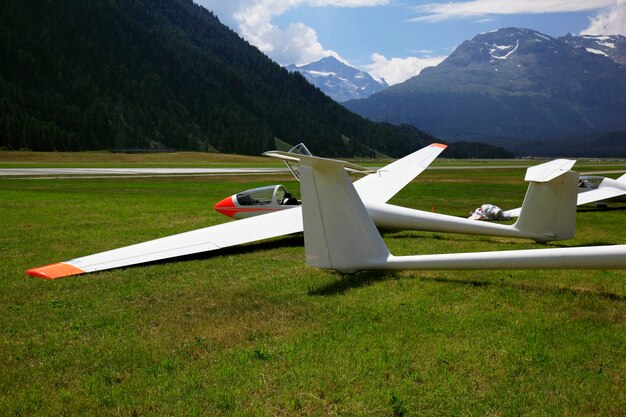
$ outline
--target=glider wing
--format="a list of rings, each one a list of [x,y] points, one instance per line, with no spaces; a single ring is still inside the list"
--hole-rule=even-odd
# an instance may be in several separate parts
[[[366,176],[354,182],[354,186],[363,201],[370,201],[384,203],[389,200],[417,176],[422,173],[447,146],[443,144],[434,143],[417,151],[382,168],[375,173]]]
[[[230,222],[169,236],[67,261],[32,269],[26,272],[30,275],[47,279],[53,279],[66,276],[121,267],[215,250],[302,231],[302,219],[300,207],[298,208]]]
[[[26,272],[32,276],[49,279],[133,265],[210,251],[285,235],[303,231],[301,206],[290,209],[195,230],[66,261],[31,269]],[[385,167],[382,175],[376,172],[358,180],[360,192],[368,195],[371,200],[383,202],[389,199],[426,168],[447,145],[432,144]],[[371,181],[367,179],[371,177],[377,177]]]

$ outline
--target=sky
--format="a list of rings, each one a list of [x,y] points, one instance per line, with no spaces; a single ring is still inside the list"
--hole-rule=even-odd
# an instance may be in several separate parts
[[[331,55],[347,64],[368,72],[376,78],[384,78],[391,86],[418,74],[423,68],[436,65],[448,56],[458,45],[480,33],[507,27],[530,28],[551,36],[590,34],[614,35],[619,34],[626,35],[626,0],[471,0],[467,1],[435,0],[428,1],[414,0],[193,0],[216,14],[220,20],[275,61],[282,65],[296,64],[303,65]]]

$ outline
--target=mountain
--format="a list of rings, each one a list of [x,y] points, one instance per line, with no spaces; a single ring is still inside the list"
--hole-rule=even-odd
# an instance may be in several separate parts
[[[413,124],[444,139],[455,140],[495,138],[498,144],[503,145],[524,139],[563,137],[573,134],[580,136],[602,132],[626,130],[626,70],[607,56],[590,52],[585,49],[529,29],[507,28],[478,35],[471,40],[463,42],[449,57],[436,67],[427,69],[403,83],[388,88],[366,99],[345,102],[346,107],[370,119]]]
[[[367,73],[347,65],[339,61],[333,57],[327,57],[318,61],[301,66],[296,66],[294,63],[286,67],[291,72],[297,71],[303,75],[308,81],[337,102],[343,102],[348,100],[366,98],[375,93],[382,90],[388,86],[384,79],[376,80]]]
[[[626,37],[619,35],[591,35],[575,36],[568,34],[558,39],[574,47],[583,48],[589,52],[605,56],[611,59],[621,65],[626,67]]]
[[[392,156],[405,155],[433,138],[416,129],[403,129],[387,124],[373,123],[348,111],[311,85],[299,73],[289,73],[221,23],[214,14],[188,0],[112,0],[100,1],[66,0],[58,1],[4,0],[0,9],[0,149],[77,150],[127,148],[167,148],[257,154],[273,148],[277,138],[292,144],[305,142],[312,152],[324,156],[374,155],[378,152]]]

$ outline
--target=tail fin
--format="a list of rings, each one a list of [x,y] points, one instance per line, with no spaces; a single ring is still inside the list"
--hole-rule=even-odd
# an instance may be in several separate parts
[[[545,241],[554,240],[564,240],[573,238],[575,233],[576,212],[577,200],[578,173],[568,170],[574,165],[575,161],[565,160],[556,160],[538,166],[529,168],[526,175],[525,180],[530,182],[518,219],[514,226],[521,231],[545,236]]]
[[[366,209],[344,169],[345,162],[318,158],[300,156],[300,171],[304,230],[306,262],[310,265],[322,268],[328,268],[348,273],[368,268],[366,263],[379,264],[389,258],[389,252]],[[349,167],[354,169],[354,164]]]
[[[425,255],[395,257],[390,254],[359,196],[349,180],[344,169],[346,162],[312,157],[301,157],[301,186],[303,201],[303,215],[307,264],[315,266],[335,269],[341,272],[352,272],[371,269],[578,269],[618,269],[626,267],[626,244],[606,247],[587,247],[468,253]],[[571,181],[577,174],[570,171],[564,174],[564,183]]]

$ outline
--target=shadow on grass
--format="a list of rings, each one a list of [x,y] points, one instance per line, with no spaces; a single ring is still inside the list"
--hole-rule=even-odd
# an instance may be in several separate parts
[[[353,274],[344,274],[336,273],[334,274],[340,278],[338,280],[322,286],[309,288],[308,295],[323,296],[329,296],[342,294],[348,291],[348,290],[367,286],[376,283],[398,278],[396,272],[382,271],[366,271]]]
[[[533,293],[543,293],[566,294],[576,296],[587,296],[589,295],[610,300],[624,302],[626,301],[626,295],[622,295],[613,293],[581,289],[576,289],[564,287],[552,287],[554,288],[511,282],[492,282],[469,279],[447,278],[436,277],[434,278],[413,276],[412,278],[417,278],[424,281],[432,281],[444,284],[472,286],[475,287],[489,287],[493,286],[510,287]],[[318,287],[309,288],[308,295],[325,296],[329,296],[342,294],[352,289],[363,287],[379,282],[395,279],[399,279],[396,273],[385,271],[370,271],[354,274],[335,274],[340,278],[331,283]]]
[[[140,267],[150,265],[158,265],[179,262],[208,259],[219,256],[241,255],[251,253],[287,247],[304,247],[304,241],[303,234],[301,233],[256,243],[255,242],[209,251],[175,257],[132,265],[126,266],[121,268]]]
[[[582,213],[608,212],[615,211],[626,211],[626,205],[622,205],[607,207],[609,206],[582,206],[578,207],[577,212]]]
[[[508,282],[494,282],[471,279],[448,278],[436,277],[433,278],[414,275],[408,278],[415,278],[425,281],[431,281],[443,284],[471,286],[474,287],[487,287],[496,286],[513,288],[528,292],[542,294],[551,293],[561,295],[565,294],[575,296],[593,296],[614,301],[626,302],[626,295],[622,295],[609,292],[581,289],[577,289],[566,287],[546,287],[522,283]],[[352,289],[360,288],[380,282],[400,279],[396,272],[386,271],[367,271],[354,274],[345,274],[335,273],[338,279],[330,283],[316,287],[309,288],[308,295],[317,296],[330,296],[343,294]]]
[[[534,242],[538,245],[542,245],[543,249],[560,248],[571,248],[588,247],[592,247],[613,246],[621,243],[609,242],[584,242],[574,245],[569,245],[560,241],[552,241],[550,242]],[[541,247],[537,249],[542,249]],[[564,242],[568,241],[561,241]]]
[[[523,283],[507,282],[493,282],[468,279],[446,278],[435,277],[435,278],[422,277],[419,279],[426,281],[432,281],[440,283],[448,284],[465,285],[477,287],[488,287],[493,286],[510,287],[533,293],[542,293],[540,294],[551,293],[561,295],[565,294],[575,296],[593,296],[614,301],[626,302],[626,295],[622,295],[608,292],[569,288],[570,287],[546,287],[527,284]]]

